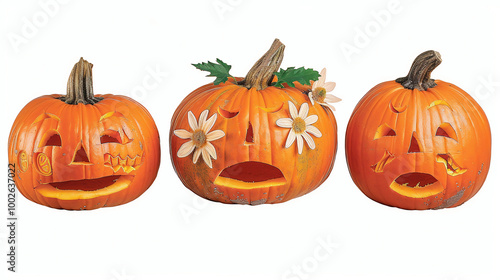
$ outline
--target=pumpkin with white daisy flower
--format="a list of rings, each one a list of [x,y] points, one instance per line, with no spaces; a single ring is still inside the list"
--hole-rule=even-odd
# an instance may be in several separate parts
[[[194,65],[199,69],[207,71],[217,79],[214,83],[200,87],[187,96],[180,104],[172,117],[170,139],[170,153],[175,170],[184,185],[198,195],[207,199],[224,203],[247,204],[253,205],[284,202],[311,192],[325,181],[333,168],[337,147],[337,125],[332,111],[323,103],[337,101],[330,98],[314,99],[314,90],[325,89],[325,94],[333,89],[330,83],[325,83],[325,70],[320,73],[311,69],[295,68],[279,69],[283,57],[284,45],[276,39],[269,51],[254,65],[245,78],[234,78],[229,73],[230,66],[218,59],[216,63],[209,62]],[[316,80],[316,87],[310,84]]]

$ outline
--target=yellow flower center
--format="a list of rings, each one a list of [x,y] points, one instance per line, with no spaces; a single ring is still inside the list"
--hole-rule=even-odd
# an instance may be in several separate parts
[[[300,134],[301,134],[305,131],[306,127],[306,125],[305,120],[300,117],[296,117],[293,122],[292,127],[295,133]]]
[[[314,101],[321,103],[324,103],[324,101],[326,97],[326,89],[322,87],[317,87],[312,93],[312,97]]]
[[[201,130],[197,130],[193,132],[192,138],[194,145],[198,148],[200,148],[204,146],[207,141],[206,142],[206,137],[205,133]]]

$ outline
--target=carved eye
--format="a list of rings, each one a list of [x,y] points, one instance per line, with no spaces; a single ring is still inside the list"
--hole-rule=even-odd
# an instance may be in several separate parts
[[[234,111],[234,112],[223,109],[220,106],[218,109],[218,113],[223,117],[227,119],[230,119],[236,117],[239,113],[239,111]]]
[[[48,130],[43,136],[39,144],[39,147],[50,146],[54,146],[61,147],[62,145],[62,143],[60,135],[56,130]]]
[[[110,143],[117,143],[122,144],[122,140],[119,132],[117,131],[108,129],[102,133],[100,138],[101,144]]]
[[[436,132],[436,136],[440,136],[450,138],[458,142],[456,132],[452,126],[448,123],[442,123],[438,128]]]
[[[374,140],[384,137],[389,136],[396,136],[396,134],[395,130],[390,127],[387,124],[383,124],[378,127],[374,137]]]

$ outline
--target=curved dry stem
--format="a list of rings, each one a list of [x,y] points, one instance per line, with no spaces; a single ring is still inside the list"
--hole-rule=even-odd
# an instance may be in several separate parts
[[[95,97],[93,92],[92,71],[92,64],[82,58],[80,58],[79,62],[75,64],[71,72],[68,80],[67,89],[67,95],[60,98],[63,101],[68,104],[75,105],[82,103],[85,105],[90,104],[94,104],[104,99],[101,97]]]
[[[248,88],[256,88],[257,90],[261,90],[271,85],[274,73],[278,71],[284,56],[284,51],[285,45],[280,42],[279,39],[275,39],[272,45],[268,51],[259,59],[249,71],[245,78],[241,83],[243,85]]]
[[[442,61],[440,54],[438,52],[431,50],[421,53],[416,59],[415,59],[407,76],[400,78],[396,79],[396,82],[400,83],[407,89],[427,90],[428,88],[432,88],[436,86],[435,80],[430,78],[431,73]]]

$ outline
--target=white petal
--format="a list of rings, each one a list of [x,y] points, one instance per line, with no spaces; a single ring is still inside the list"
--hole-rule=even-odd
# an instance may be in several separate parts
[[[312,105],[314,105],[314,101],[312,97],[312,91],[308,93],[309,100],[310,100]]]
[[[326,91],[326,92],[330,92],[334,90],[336,86],[336,83],[334,82],[329,82],[325,83],[324,87]]]
[[[305,120],[308,114],[309,110],[309,105],[307,103],[303,103],[300,108],[298,115],[301,118]]]
[[[324,87],[325,82],[326,78],[326,68],[323,68],[321,72],[320,71],[320,76],[318,82],[318,86]]]
[[[207,138],[205,139],[208,141],[212,141],[217,140],[225,136],[225,133],[221,130],[216,130],[211,132],[206,135]]]
[[[297,135],[297,143],[298,153],[301,154],[303,150],[304,142],[302,137],[300,136],[302,135]]]
[[[215,123],[217,118],[217,114],[215,113],[201,126],[200,127],[205,133],[206,134],[211,130]]]
[[[303,133],[302,136],[308,145],[311,150],[315,149],[315,143],[312,137],[307,133]]]
[[[318,121],[318,116],[316,115],[312,115],[308,116],[305,120],[306,125],[310,125]]]
[[[178,137],[182,139],[188,139],[192,137],[192,132],[190,132],[186,130],[182,129],[177,129],[179,130],[174,130],[174,134]]]
[[[317,81],[315,81],[312,86],[312,89],[311,90],[313,91],[319,86],[319,82]]]
[[[199,157],[201,153],[202,149],[198,148],[197,148],[194,153],[193,158],[193,163],[196,164]]]
[[[197,130],[199,128],[198,125],[196,118],[192,112],[193,111],[189,111],[188,114],[188,121],[190,126],[193,131]]]
[[[180,158],[186,157],[187,156],[194,150],[195,146],[192,140],[187,142],[183,144],[182,144],[177,153],[177,156]]]
[[[205,148],[204,148],[200,150],[202,151],[202,157],[205,163],[211,168],[212,168],[212,164],[209,153],[207,152]]]
[[[331,111],[336,111],[335,107],[327,103],[321,103],[321,105],[326,107],[330,108]]]
[[[297,137],[297,136],[291,129],[286,140],[285,147],[285,148],[289,148],[294,142]]]
[[[297,110],[294,104],[290,101],[288,101],[289,105],[289,111],[292,118],[293,119],[295,119],[298,115]]]
[[[325,102],[332,103],[340,102],[342,99],[335,96],[331,94],[327,94],[325,98]]]
[[[205,123],[209,112],[208,110],[204,110],[200,115],[198,123],[198,128],[202,128],[203,127]]]
[[[204,148],[209,154],[212,158],[216,160],[217,158],[217,156],[215,148],[211,143],[207,142],[204,147]]]
[[[283,128],[292,128],[293,120],[289,118],[281,118],[276,121],[276,125]]]
[[[311,134],[316,137],[318,137],[318,138],[322,136],[322,134],[319,130],[319,129],[314,126],[310,125],[309,125],[305,127],[307,128],[306,129],[305,131]]]

